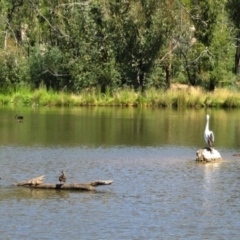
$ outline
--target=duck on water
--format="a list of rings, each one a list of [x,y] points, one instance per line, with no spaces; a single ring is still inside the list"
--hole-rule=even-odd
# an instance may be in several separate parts
[[[19,121],[17,122],[23,122],[23,116],[15,115],[15,119]]]

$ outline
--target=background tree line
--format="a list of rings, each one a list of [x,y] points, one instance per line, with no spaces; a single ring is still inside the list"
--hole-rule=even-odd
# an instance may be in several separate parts
[[[63,90],[77,93],[86,88],[98,87],[103,93],[107,91],[122,87],[130,87],[143,91],[148,88],[169,88],[172,82],[176,81],[194,86],[201,86],[212,91],[216,86],[227,85],[237,89],[236,81],[239,74],[240,58],[240,0],[105,0],[0,0],[0,91],[11,91],[22,85],[27,85],[35,89],[42,83],[48,88],[56,91]]]

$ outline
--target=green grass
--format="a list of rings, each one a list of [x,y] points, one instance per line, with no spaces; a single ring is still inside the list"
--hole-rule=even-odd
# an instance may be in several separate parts
[[[91,89],[87,89],[78,94],[72,94],[65,92],[55,92],[51,90],[47,90],[43,85],[39,89],[32,91],[27,87],[21,87],[14,92],[10,92],[7,94],[0,94],[0,104],[5,105],[18,105],[41,106],[127,106],[150,107],[166,107],[189,108],[240,108],[240,94],[235,91],[231,91],[223,88],[217,89],[213,92],[207,92],[199,88],[190,87],[186,89],[177,90],[173,89],[167,91],[154,89],[149,89],[142,93],[138,91],[135,91],[131,88],[120,89],[113,91],[107,90],[105,94],[101,93],[99,89],[95,88]]]

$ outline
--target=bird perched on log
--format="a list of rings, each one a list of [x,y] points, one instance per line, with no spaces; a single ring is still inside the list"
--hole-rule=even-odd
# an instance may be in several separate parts
[[[206,115],[206,125],[204,133],[204,139],[208,146],[211,151],[212,149],[211,150],[212,146],[213,148],[214,136],[213,132],[209,130],[209,122],[210,116],[208,115]]]
[[[66,175],[64,171],[62,171],[62,173],[60,177],[59,178],[60,183],[65,183],[67,179]]]
[[[18,122],[22,122],[23,120],[23,116],[15,115],[15,119],[19,120],[18,121]]]

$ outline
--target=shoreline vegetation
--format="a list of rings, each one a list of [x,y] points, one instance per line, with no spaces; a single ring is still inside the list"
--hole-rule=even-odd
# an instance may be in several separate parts
[[[187,85],[178,87],[176,84],[169,90],[148,89],[143,93],[139,91],[135,91],[130,88],[126,88],[113,91],[108,91],[104,94],[101,93],[99,89],[95,88],[91,89],[87,89],[78,94],[73,94],[62,91],[58,92],[46,89],[45,87],[41,87],[38,89],[33,91],[29,88],[23,87],[11,93],[0,93],[0,104],[3,105],[36,106],[57,106],[61,107],[63,106],[67,107],[82,106],[112,106],[119,107],[124,106],[128,107],[132,106],[137,107],[174,107],[181,108],[179,107],[196,108],[240,108],[240,94],[236,91],[232,91],[225,88],[221,88],[217,89],[213,92],[208,92],[198,87],[188,87]]]

